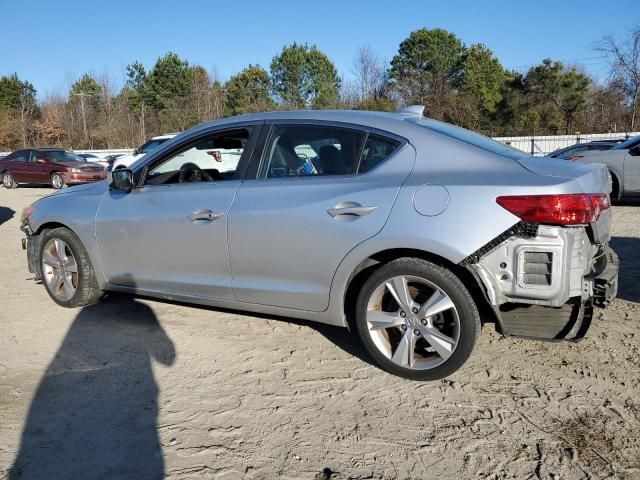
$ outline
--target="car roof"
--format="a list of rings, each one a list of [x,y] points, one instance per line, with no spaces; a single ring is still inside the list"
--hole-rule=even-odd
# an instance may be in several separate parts
[[[294,110],[292,111],[278,111],[247,114],[219,119],[194,127],[186,132],[192,133],[210,128],[214,126],[246,122],[274,121],[283,120],[314,120],[341,123],[348,123],[387,131],[401,135],[411,131],[422,131],[423,129],[403,120],[417,117],[416,113],[402,111],[398,112],[387,112],[356,110]]]

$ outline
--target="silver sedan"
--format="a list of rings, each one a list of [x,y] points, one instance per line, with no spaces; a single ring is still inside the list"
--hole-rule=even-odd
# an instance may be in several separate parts
[[[484,323],[492,323],[504,335],[574,340],[586,335],[594,306],[605,307],[617,294],[617,257],[609,247],[611,215],[609,202],[610,182],[606,168],[530,157],[472,132],[424,118],[418,106],[395,113],[340,111],[275,112],[228,118],[191,128],[127,168],[113,171],[106,182],[64,189],[25,208],[22,226],[30,271],[40,278],[53,301],[65,307],[81,307],[98,301],[108,292],[120,292],[298,318],[346,327],[357,333],[373,359],[386,371],[411,379],[434,380],[451,374],[469,358]]]

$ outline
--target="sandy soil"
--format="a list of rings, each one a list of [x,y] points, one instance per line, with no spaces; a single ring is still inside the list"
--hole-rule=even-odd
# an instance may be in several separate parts
[[[427,384],[401,380],[373,367],[354,336],[345,330],[299,322],[123,297],[111,297],[97,306],[73,310],[62,309],[51,302],[41,285],[29,280],[18,228],[20,210],[49,190],[22,188],[0,193],[0,478],[85,478],[260,479],[265,478],[302,479],[329,477],[337,479],[516,478],[552,479],[640,478],[640,203],[615,207],[614,245],[622,261],[620,296],[608,310],[598,310],[588,338],[579,344],[537,342],[500,338],[488,324],[472,357],[464,368],[447,380]]]

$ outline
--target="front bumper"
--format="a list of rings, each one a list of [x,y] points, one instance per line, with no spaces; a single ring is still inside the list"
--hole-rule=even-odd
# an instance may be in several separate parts
[[[67,173],[63,174],[64,182],[68,185],[101,181],[106,179],[106,171],[100,171],[102,172],[95,171],[97,172],[77,173]]]

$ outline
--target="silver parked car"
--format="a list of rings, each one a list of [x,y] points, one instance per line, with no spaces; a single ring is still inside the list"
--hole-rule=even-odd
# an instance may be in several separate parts
[[[583,163],[596,163],[605,165],[608,169],[612,178],[612,187],[611,198],[615,201],[621,200],[623,197],[640,195],[640,136],[636,136],[617,144],[610,149],[605,151],[585,151],[575,155],[571,160]]]
[[[610,238],[609,176],[605,168],[531,157],[475,133],[422,117],[422,108],[412,107],[397,113],[342,111],[306,111],[267,113],[228,118],[196,127],[172,139],[128,168],[111,172],[105,183],[65,189],[36,202],[22,213],[29,267],[58,305],[76,307],[97,302],[105,293],[114,291],[311,320],[355,329],[371,355],[384,370],[412,379],[431,380],[450,375],[468,359],[480,332],[481,320],[494,323],[504,335],[573,340],[583,337],[590,324],[593,306],[605,306],[617,295],[617,256],[607,245]],[[201,168],[192,158],[210,157],[213,168]]]

